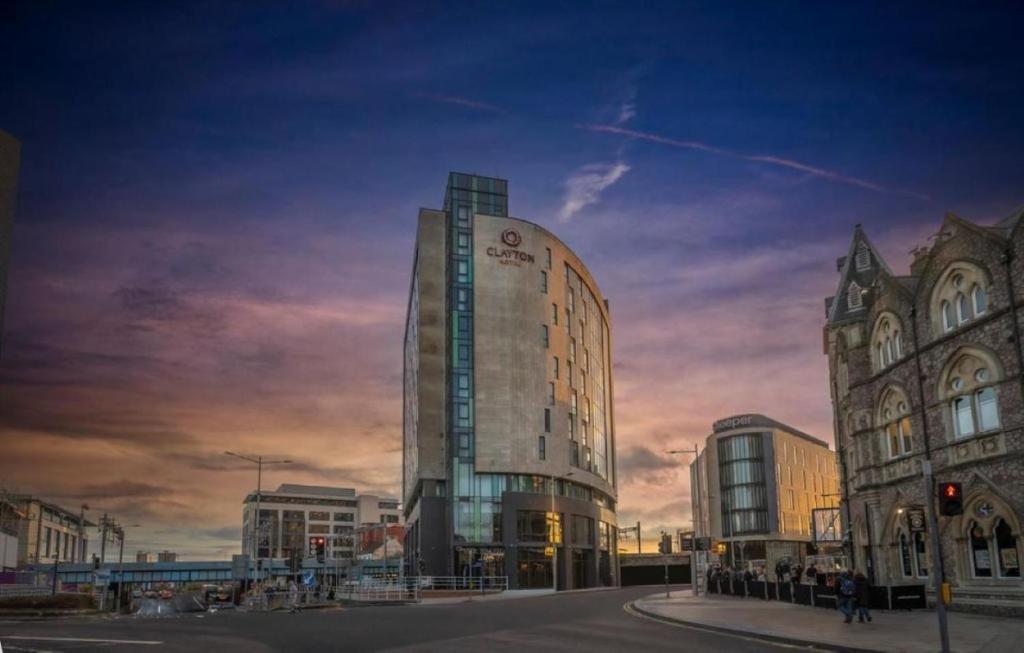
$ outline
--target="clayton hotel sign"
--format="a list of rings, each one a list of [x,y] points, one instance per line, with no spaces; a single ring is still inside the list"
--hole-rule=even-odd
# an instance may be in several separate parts
[[[522,242],[522,237],[518,231],[510,228],[503,231],[500,235],[500,240],[503,246],[499,247],[491,246],[486,249],[487,256],[496,258],[500,264],[520,267],[525,263],[534,263],[534,256],[531,254],[518,249]]]

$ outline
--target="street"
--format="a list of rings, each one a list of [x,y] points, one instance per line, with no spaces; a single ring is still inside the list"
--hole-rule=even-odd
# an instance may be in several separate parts
[[[782,651],[781,647],[742,638],[659,623],[626,613],[624,605],[636,598],[659,592],[657,585],[608,591],[584,592],[499,601],[437,605],[387,606],[316,610],[295,614],[283,612],[253,613],[227,611],[160,618],[146,617],[99,618],[37,621],[0,621],[0,643],[5,651],[149,651],[153,653],[192,651],[367,651],[678,651],[685,645],[686,651]]]

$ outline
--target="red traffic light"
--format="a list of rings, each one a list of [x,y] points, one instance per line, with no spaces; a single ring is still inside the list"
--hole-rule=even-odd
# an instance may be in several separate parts
[[[952,482],[944,482],[939,485],[939,513],[944,516],[955,516],[963,513],[963,506],[962,487],[960,483]]]

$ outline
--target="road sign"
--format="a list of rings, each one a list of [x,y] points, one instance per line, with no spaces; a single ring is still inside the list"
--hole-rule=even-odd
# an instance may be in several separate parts
[[[246,554],[234,554],[232,557],[232,575],[234,579],[243,579],[247,577],[249,565],[249,556]]]

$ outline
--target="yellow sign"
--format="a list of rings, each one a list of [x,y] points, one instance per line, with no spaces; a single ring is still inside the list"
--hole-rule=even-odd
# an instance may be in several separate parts
[[[546,548],[545,546],[545,556],[552,557],[554,554],[555,549],[551,546],[547,546]]]
[[[951,594],[951,585],[947,582],[943,582],[941,585],[941,595],[943,602],[946,606],[950,606],[952,597]]]

